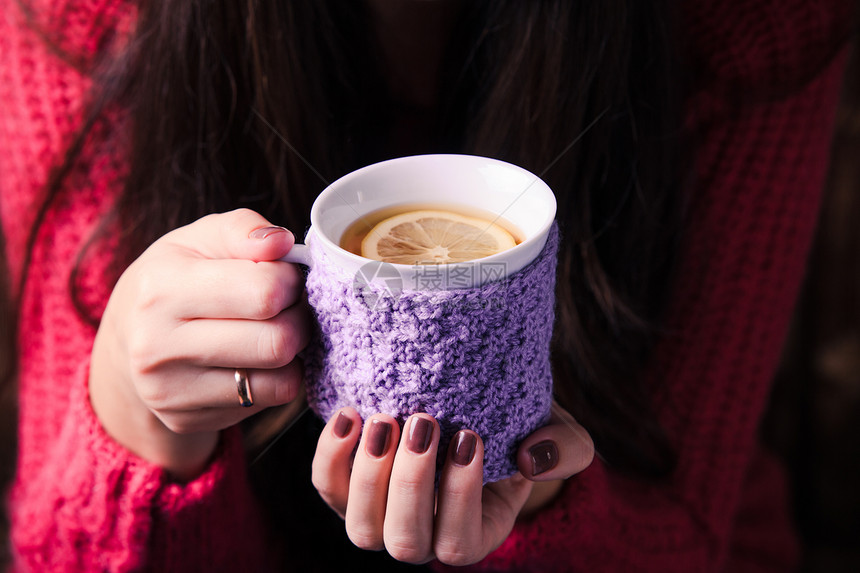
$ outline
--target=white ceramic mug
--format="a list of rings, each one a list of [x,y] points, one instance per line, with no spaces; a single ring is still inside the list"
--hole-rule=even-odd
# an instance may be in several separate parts
[[[388,270],[394,269],[400,276],[404,290],[449,290],[479,286],[489,281],[501,279],[520,270],[536,258],[543,248],[556,213],[556,199],[550,188],[539,177],[520,167],[501,161],[484,157],[464,155],[421,155],[393,159],[368,166],[347,174],[330,185],[316,198],[311,211],[311,227],[305,238],[307,245],[297,244],[283,260],[313,267],[313,252],[309,245],[315,244],[347,275],[355,275],[369,260],[339,247],[341,238],[350,225],[374,211],[402,204],[438,204],[443,207],[460,205],[468,209],[477,209],[504,218],[523,234],[523,240],[515,247],[475,261],[434,265],[437,280],[427,281],[427,265],[386,265]]]
[[[516,448],[520,441],[548,420],[552,398],[550,345],[554,321],[554,289],[558,237],[554,223],[556,204],[552,190],[537,176],[511,164],[482,157],[458,155],[427,155],[394,159],[362,168],[332,183],[314,202],[306,245],[296,245],[285,259],[310,266],[305,285],[318,327],[303,356],[309,406],[325,421],[343,406],[354,407],[363,418],[383,411],[402,423],[412,412],[427,412],[439,422],[441,432],[438,464],[443,463],[448,442],[460,428],[476,430],[484,442],[484,482],[496,481],[516,473]],[[429,204],[475,210],[502,218],[516,228],[520,244],[489,257],[463,263],[403,265],[371,261],[339,247],[344,232],[367,215],[386,208]]]

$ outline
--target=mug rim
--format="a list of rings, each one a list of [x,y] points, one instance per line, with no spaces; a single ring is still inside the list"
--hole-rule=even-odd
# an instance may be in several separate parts
[[[513,247],[492,255],[468,261],[453,263],[440,263],[439,266],[448,269],[473,265],[480,263],[485,264],[505,261],[528,249],[535,249],[535,257],[542,249],[557,212],[557,200],[551,189],[539,176],[517,165],[501,160],[483,156],[464,154],[421,154],[394,158],[367,165],[344,175],[328,185],[316,198],[312,206],[310,216],[311,226],[310,230],[315,238],[326,244],[326,250],[333,249],[340,256],[345,257],[360,265],[374,260],[356,254],[345,249],[321,231],[321,205],[327,197],[354,179],[362,177],[374,171],[387,168],[394,163],[418,162],[433,159],[452,159],[465,162],[480,161],[516,171],[533,179],[523,191],[524,193],[537,183],[538,189],[544,192],[549,202],[549,210],[551,214],[536,231]],[[386,263],[403,273],[418,266],[399,263]],[[501,217],[505,211],[496,215]]]

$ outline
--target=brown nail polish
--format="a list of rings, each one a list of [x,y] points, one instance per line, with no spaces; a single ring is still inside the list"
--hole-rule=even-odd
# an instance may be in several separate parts
[[[266,226],[268,227],[259,228],[251,232],[249,235],[250,238],[257,239],[261,240],[273,234],[278,233],[288,232],[288,230],[283,227],[275,226]]]
[[[421,454],[427,451],[429,447],[433,433],[433,425],[429,420],[419,417],[415,417],[410,425],[407,437],[406,448],[415,453]]]
[[[387,422],[382,421],[377,419],[373,419],[368,430],[366,448],[367,453],[373,457],[382,457],[388,449],[389,437],[391,433],[391,425]]]
[[[535,476],[550,470],[557,465],[559,457],[558,450],[556,444],[552,441],[547,440],[534,445],[528,450],[532,459],[532,475]]]
[[[352,428],[353,422],[351,419],[342,412],[340,412],[336,420],[333,428],[333,432],[335,436],[339,438],[343,438],[347,436]]]
[[[461,466],[466,466],[470,464],[474,457],[477,443],[477,439],[472,433],[460,430],[455,436],[453,440],[454,445],[451,451],[451,459],[454,464]]]

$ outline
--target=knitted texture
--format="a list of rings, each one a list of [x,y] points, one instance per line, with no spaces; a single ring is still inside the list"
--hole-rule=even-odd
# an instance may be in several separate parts
[[[7,501],[12,525],[13,571],[89,572],[94,571],[265,571],[268,557],[260,510],[248,485],[243,448],[237,427],[225,433],[212,464],[192,482],[176,483],[161,469],[129,452],[106,434],[90,406],[87,389],[89,356],[96,330],[78,315],[68,291],[69,276],[80,250],[110,206],[125,171],[120,134],[126,129],[112,113],[91,135],[64,188],[49,209],[34,246],[27,281],[19,303],[19,420],[17,474]],[[32,3],[0,0],[0,213],[11,275],[16,280],[21,274],[26,241],[51,167],[57,164],[80,125],[90,78],[54,55],[18,8]],[[37,24],[44,25],[75,61],[84,61],[132,15],[131,5],[119,0],[76,0],[33,4]],[[98,245],[85,262],[77,282],[87,311],[99,316],[107,302],[111,286],[103,281],[112,256],[111,244]],[[227,522],[224,529],[211,528],[209,524]]]
[[[697,572],[790,570],[797,553],[786,508],[785,482],[778,465],[760,449],[757,433],[814,230],[844,60],[832,57],[851,22],[849,1],[691,0],[682,4],[688,58],[697,75],[684,111],[695,140],[695,180],[664,325],[667,335],[659,341],[646,375],[660,419],[676,446],[680,468],[666,483],[645,483],[618,475],[599,460],[568,482],[557,499],[531,519],[519,521],[506,541],[482,563],[458,571],[610,571]],[[86,366],[95,331],[77,316],[67,292],[69,273],[80,247],[111,203],[123,165],[121,149],[89,145],[37,237],[28,279],[20,304],[19,438],[17,475],[9,498],[15,571],[291,571],[291,564],[264,565],[284,545],[287,560],[298,553],[319,561],[321,572],[331,551],[331,537],[269,540],[261,529],[260,508],[249,487],[240,442],[228,432],[209,469],[188,484],[171,483],[164,472],[116,445],[102,430],[87,401]],[[12,274],[19,276],[26,237],[49,172],[79,126],[89,78],[55,56],[21,14],[20,5],[34,5],[39,21],[59,36],[62,48],[86,54],[104,45],[117,21],[129,17],[130,5],[113,0],[0,1],[0,212]],[[104,307],[110,288],[100,282],[100,269],[109,265],[110,248],[96,250],[82,276],[85,298],[94,311]],[[127,127],[110,123],[107,136]]]
[[[441,428],[439,463],[443,462],[450,438],[461,428],[478,432],[484,443],[484,479],[488,482],[510,477],[517,471],[516,450],[520,441],[548,420],[552,397],[550,343],[554,321],[554,294],[558,231],[554,224],[540,255],[525,268],[504,279],[470,289],[392,292],[384,281],[359,282],[336,268],[318,245],[312,244],[315,263],[307,278],[308,299],[320,324],[317,339],[304,358],[310,406],[326,421],[341,407],[353,406],[363,418],[379,412],[390,414],[402,423],[411,413],[426,412],[438,420]]]

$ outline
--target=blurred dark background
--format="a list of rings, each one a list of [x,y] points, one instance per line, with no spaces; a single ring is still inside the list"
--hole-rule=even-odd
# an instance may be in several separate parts
[[[784,457],[790,470],[794,488],[797,523],[805,543],[804,572],[860,572],[860,44],[855,40],[838,116],[831,165],[819,228],[813,249],[803,294],[794,318],[792,331],[784,352],[782,367],[776,381],[771,411],[765,426],[765,435]]]
[[[812,252],[807,279],[776,382],[772,407],[763,429],[767,440],[783,455],[791,472],[798,528],[804,541],[803,573],[835,573],[860,571],[860,51],[855,44],[837,122],[832,161],[818,234]],[[0,389],[0,484],[4,490],[13,473],[14,417],[9,414],[15,393],[8,387]],[[0,513],[0,571],[8,561],[7,524],[5,513]],[[8,366],[0,364],[0,376]]]

